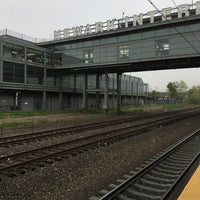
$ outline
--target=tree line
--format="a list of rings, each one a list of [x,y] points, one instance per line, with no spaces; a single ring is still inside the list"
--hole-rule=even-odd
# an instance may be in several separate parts
[[[198,86],[194,86],[190,89],[189,90],[187,84],[183,81],[177,81],[175,82],[170,82],[167,84],[167,88],[169,96],[173,99],[174,103],[176,103],[176,100],[182,100],[182,102],[192,104],[200,104],[200,85]]]
[[[189,89],[187,85],[184,81],[177,81],[173,82],[169,82],[167,85],[167,92],[159,92],[155,90],[152,91],[151,94],[152,99],[156,100],[158,98],[163,96],[168,97],[170,97],[170,102],[176,103],[179,102],[191,104],[200,104],[200,85],[198,86],[193,86],[193,87]]]

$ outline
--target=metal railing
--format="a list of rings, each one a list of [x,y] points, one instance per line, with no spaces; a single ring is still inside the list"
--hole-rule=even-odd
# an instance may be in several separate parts
[[[38,38],[26,35],[27,34],[23,34],[7,29],[2,29],[4,30],[0,30],[0,36],[7,35],[15,37],[21,39],[31,42],[36,43],[48,41],[50,41],[53,39],[49,38],[48,39],[42,38]]]

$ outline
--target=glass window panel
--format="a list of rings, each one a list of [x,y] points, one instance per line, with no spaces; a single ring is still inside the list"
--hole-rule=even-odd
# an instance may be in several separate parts
[[[179,32],[184,33],[185,31],[185,26],[178,26],[180,27],[176,27],[176,28]]]
[[[52,70],[48,69],[47,68],[46,77],[46,82],[47,86],[59,86],[59,79],[60,79],[58,75],[56,75],[55,71],[51,69]]]
[[[3,81],[7,82],[24,83],[24,65],[22,64],[11,62],[4,61],[3,64]]]
[[[155,37],[155,31],[147,31],[149,32],[144,32],[143,34],[143,38],[148,38]]]
[[[125,35],[123,36],[119,36],[118,38],[118,42],[120,42],[129,41],[130,37],[129,35]]]
[[[170,28],[165,28],[167,29],[162,29],[155,31],[155,35],[158,36],[162,36],[171,34],[170,33]]]
[[[105,38],[106,39],[102,39],[100,40],[100,44],[103,45],[107,44],[107,39]]]
[[[73,43],[72,45],[71,43],[71,48],[74,48],[72,49],[77,48],[77,43]]]
[[[61,65],[76,64],[83,63],[83,51],[81,50],[73,50],[69,51],[65,51],[64,53],[59,53],[55,54],[55,62],[54,60],[55,66],[57,66]]]
[[[59,46],[55,46],[55,50],[63,50],[65,47],[65,45],[57,45]]]
[[[121,59],[125,59],[129,58],[130,50],[128,45],[121,45],[123,46],[119,46],[118,49],[118,58]]]
[[[44,73],[44,68],[34,66],[28,65],[27,68],[27,84],[43,85]]]
[[[94,55],[94,54],[92,49],[89,49],[84,51],[84,56],[83,54],[84,58],[84,63],[93,63]]]
[[[93,45],[94,43],[94,47],[96,45],[100,45],[100,40],[94,40]]]
[[[83,50],[78,50],[77,52],[77,56],[79,59],[83,59]]]
[[[184,26],[184,32],[191,32],[191,30],[190,26],[186,25],[188,26]]]
[[[72,64],[74,64],[78,63],[77,54],[77,50],[71,52],[72,60]],[[65,60],[64,63],[66,63]],[[66,59],[66,61],[67,61],[67,60]]]
[[[46,54],[46,62],[45,60],[46,64],[47,65],[52,66],[53,64],[53,54],[48,52]]]
[[[71,49],[71,44],[65,44],[67,45],[63,45],[63,50]]]
[[[74,58],[73,53],[71,50],[70,52],[66,52],[62,55],[63,61],[63,65],[65,63],[69,64],[73,64],[74,62]]]
[[[107,43],[109,44],[113,43],[117,43],[117,37],[113,37],[111,38],[107,38]]]
[[[100,53],[106,53],[107,52],[107,48],[106,47],[102,47],[98,50],[100,50]]]
[[[84,47],[89,47],[93,45],[93,41],[85,41],[84,43]]]
[[[76,45],[78,45],[78,48],[82,48],[83,46],[83,42],[80,42]]]
[[[42,64],[44,64],[44,53],[45,52],[34,49],[28,48],[27,51],[27,61],[30,62]]]
[[[22,46],[14,44],[8,43],[4,43],[3,46],[3,56],[7,58],[9,58],[21,60],[23,61],[25,56],[25,48]]]
[[[61,53],[62,59],[62,64],[73,64],[74,60],[73,56],[72,51],[68,51],[64,52],[62,55]]]
[[[62,65],[63,63],[62,57],[62,53],[57,53],[59,54],[55,54],[55,62],[54,60],[55,65]]]
[[[200,29],[200,23],[195,24],[189,25],[189,26],[192,31],[199,31]]]
[[[137,40],[142,39],[142,33],[135,33],[131,35],[130,36],[130,40]]]
[[[156,55],[158,56],[169,55],[170,46],[169,43],[169,39],[163,39],[161,40],[157,40],[156,43]]]
[[[172,28],[170,28],[170,34],[177,34],[178,33],[176,29]]]
[[[74,63],[77,64],[83,63],[83,50],[80,50],[76,51],[76,54],[74,58]]]
[[[111,46],[107,48],[107,56],[117,56],[117,47],[115,46]]]

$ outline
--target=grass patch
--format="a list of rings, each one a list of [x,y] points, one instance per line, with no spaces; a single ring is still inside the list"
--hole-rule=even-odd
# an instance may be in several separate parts
[[[13,118],[19,118],[37,116],[42,116],[54,114],[62,114],[79,113],[98,114],[102,114],[104,113],[104,109],[96,110],[96,108],[90,108],[86,110],[84,109],[72,110],[52,111],[45,111],[41,110],[33,111],[16,111],[4,112],[0,111],[0,119]],[[122,106],[120,114],[137,114],[142,113],[159,110],[170,109],[174,109],[188,107],[192,105],[184,104],[164,104],[162,105],[146,105],[140,106],[136,105],[126,106]],[[108,113],[112,115],[114,115],[118,112],[117,111],[116,107],[111,107],[113,108],[109,108]]]
[[[1,123],[1,128],[3,125],[3,128],[20,127],[30,126],[33,124],[30,122],[7,122],[2,124]]]
[[[155,111],[159,111],[160,109],[160,111],[168,109],[173,109],[186,108],[191,106],[192,105],[184,104],[163,104],[159,105],[144,105],[140,106],[140,105],[122,106],[120,114],[139,114]],[[116,112],[116,109],[112,110],[112,111]]]
[[[186,104],[167,104],[169,105],[164,105],[165,108],[173,108],[171,109],[175,108],[173,109],[179,108],[183,108],[191,106],[192,105]]]
[[[37,126],[48,122],[48,120],[46,119],[41,119],[37,120],[26,121],[18,122],[13,122],[15,121],[10,122],[6,122],[1,124],[0,127],[3,128],[1,127],[5,128],[20,127],[29,127],[35,125],[33,126]]]
[[[80,110],[75,110],[77,111],[72,110],[56,111],[48,111],[39,110],[35,111],[16,111],[4,112],[0,111],[0,119],[8,118],[12,117],[10,118],[19,118],[26,117],[39,116],[43,116],[52,114],[56,114],[71,113],[80,112]]]

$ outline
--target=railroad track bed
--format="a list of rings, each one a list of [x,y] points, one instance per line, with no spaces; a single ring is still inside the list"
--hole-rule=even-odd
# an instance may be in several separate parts
[[[137,134],[141,134],[154,128],[167,124],[172,123],[178,119],[184,118],[186,114],[179,116],[181,115],[170,116],[170,119],[166,118],[157,120],[152,124],[152,122],[147,122],[140,125],[135,126],[131,126],[124,128],[120,128],[119,130],[109,131],[103,133],[92,135],[85,137],[58,143],[56,144],[52,144],[47,146],[24,151],[7,155],[1,155],[0,160],[0,175],[4,175],[13,176],[15,175],[15,171],[21,173],[25,173],[27,169],[33,169],[31,165],[35,165],[43,166],[43,163],[48,163],[50,164],[54,162],[54,160],[62,160],[63,155],[65,158],[67,154],[74,154],[82,152],[92,147],[93,148],[101,146],[99,145],[104,145],[108,143],[118,141],[127,137],[133,136]],[[192,112],[192,115],[197,113]],[[186,115],[188,118],[188,112]],[[43,162],[42,164],[39,162]]]
[[[141,127],[146,127],[152,124],[155,124],[155,128],[160,123],[165,122],[166,119],[170,118],[174,119],[177,115],[181,120],[183,114],[189,117],[190,111],[187,110],[183,111],[165,113],[163,116],[160,116],[160,113],[150,114],[145,115],[141,119],[141,116],[122,118],[122,119],[106,121],[105,122],[86,124],[82,126],[74,127],[61,128],[61,129],[45,131],[22,135],[19,135],[11,137],[1,138],[0,143],[1,156],[10,156],[13,152],[18,153],[22,152],[55,144],[62,143],[69,141],[77,140],[81,138],[87,138],[91,136],[97,135],[101,135],[105,132],[107,132],[109,137],[117,134],[115,133],[119,128],[119,132],[125,132],[125,129],[133,130],[137,130],[143,128]],[[111,132],[113,130],[114,134]],[[154,126],[151,127],[154,128]]]
[[[62,162],[53,162],[47,165],[42,163],[41,167],[45,167],[45,170],[36,168],[38,173],[29,171],[23,176],[17,176],[11,179],[5,176],[0,183],[5,190],[16,196],[17,189],[21,191],[20,195],[24,194],[26,197],[29,191],[36,200],[38,195],[46,195],[44,199],[50,199],[51,195],[53,195],[55,199],[61,199],[67,196],[67,199],[83,199],[72,195],[78,195],[90,197],[93,193],[91,191],[99,191],[105,183],[111,183],[111,177],[116,177],[116,175],[124,174],[127,169],[125,170],[132,162],[132,167],[149,157],[152,152],[151,148],[154,148],[154,151],[158,151],[169,143],[175,136],[180,137],[179,133],[167,135],[166,129],[176,130],[178,127],[171,124],[171,125],[154,130],[143,135],[139,135],[133,139],[134,138],[129,138],[129,140],[124,140],[102,148],[94,148],[93,150],[89,149],[86,153],[67,156],[69,158],[61,158]],[[191,120],[184,120],[178,123],[185,126],[184,131],[185,133],[190,130],[196,128],[199,120],[198,115]],[[2,194],[5,200],[8,195],[1,191],[0,198]],[[160,144],[159,145],[159,140],[164,137],[167,139]],[[148,150],[143,147],[148,146],[147,142],[152,143]],[[11,192],[9,184],[14,181],[16,185],[11,184],[12,191]],[[131,161],[127,158],[131,156],[135,162]],[[161,129],[163,133],[154,134]],[[31,188],[35,191],[33,195]],[[56,192],[61,191],[59,195]],[[23,173],[23,171],[15,173]],[[98,184],[102,181],[102,185]],[[26,181],[31,179],[31,182]],[[128,148],[130,152],[127,151]],[[65,183],[63,187],[63,182]]]
[[[109,127],[120,125],[132,123],[140,121],[146,122],[144,121],[153,118],[157,119],[155,118],[157,117],[158,119],[168,117],[166,116],[170,116],[187,113],[192,111],[199,110],[199,108],[194,108],[196,109],[184,109],[172,111],[148,113],[139,115],[126,117],[108,120],[101,121],[97,122],[87,123],[79,125],[73,126],[69,126],[55,129],[55,128],[51,130],[51,129],[47,130],[30,133],[25,134],[21,134],[20,135],[18,131],[15,131],[15,135],[10,136],[5,136],[0,138],[0,144],[4,142],[14,141],[16,140],[32,138],[38,138],[42,139],[60,136],[66,135],[66,133],[85,131],[98,129],[111,128]]]
[[[177,199],[181,191],[180,188],[180,184],[185,185],[181,183],[190,169],[194,167],[194,165],[198,166],[200,159],[200,128],[190,135],[171,147],[167,149],[162,153],[157,156],[157,158],[151,159],[145,163],[135,172],[131,171],[129,175],[125,175],[126,180],[120,179],[121,184],[117,185],[111,185],[115,188],[111,191],[103,190],[100,192],[106,194],[101,197],[91,197],[90,200],[132,200],[137,199],[144,200],[142,199],[149,200],[173,199]]]

